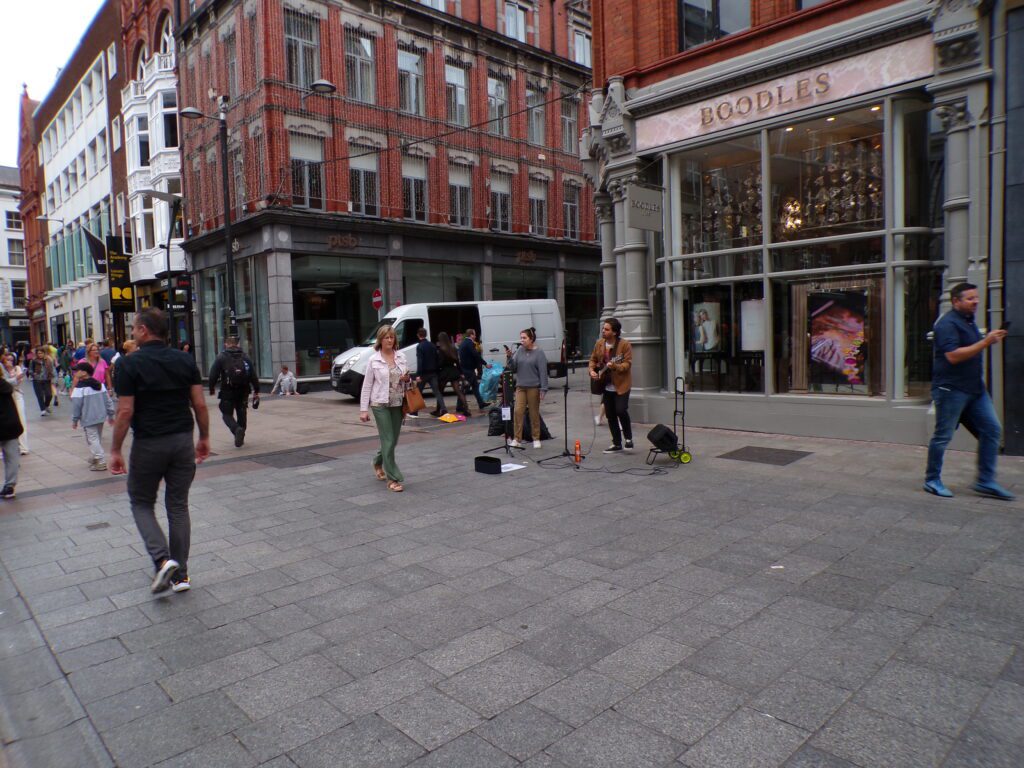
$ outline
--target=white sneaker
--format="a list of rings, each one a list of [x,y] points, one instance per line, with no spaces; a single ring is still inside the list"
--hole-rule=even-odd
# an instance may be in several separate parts
[[[533,443],[533,448],[538,449],[542,447],[542,444],[540,440],[534,440]]]
[[[515,439],[511,439],[507,442],[509,446],[515,448],[523,447],[521,443]]]
[[[171,578],[179,567],[179,563],[173,559],[167,558],[163,563],[156,573],[151,585],[151,592],[155,594],[166,590],[170,587]]]

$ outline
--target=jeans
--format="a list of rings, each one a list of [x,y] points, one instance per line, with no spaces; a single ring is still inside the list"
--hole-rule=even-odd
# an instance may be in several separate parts
[[[382,467],[389,481],[404,482],[404,477],[397,465],[395,458],[395,452],[401,429],[403,418],[403,406],[372,406],[371,410],[375,420],[380,439],[380,448],[374,457],[373,462],[374,467]]]
[[[524,413],[528,409],[530,418],[531,436],[534,441],[539,441],[541,437],[540,414],[539,410],[540,404],[540,391],[538,387],[530,387],[526,388],[517,386],[515,390],[514,429],[514,437],[517,442],[523,442],[523,427]]]
[[[632,442],[631,420],[628,411],[629,392],[620,395],[613,391],[605,390],[602,399],[613,444],[617,446],[622,446],[622,437]]]
[[[233,436],[238,428],[246,429],[247,425],[247,408],[248,396],[244,395],[239,397],[234,396],[228,397],[222,397],[219,402],[219,408],[225,424],[229,429]]]
[[[105,454],[102,445],[102,437],[104,422],[89,426],[83,425],[83,429],[87,445],[95,461],[101,462],[105,462]]]
[[[462,374],[466,381],[470,391],[475,397],[479,408],[482,410],[485,406],[485,402],[481,396],[479,388],[479,381],[475,370],[467,370],[463,369]]]
[[[421,393],[423,393],[426,385],[430,385],[435,396],[436,402],[436,409],[443,413],[447,411],[443,397],[443,392],[439,383],[439,377],[437,372],[425,374],[417,374],[422,380],[418,385]]]
[[[17,483],[20,465],[20,448],[17,438],[0,442],[0,451],[2,451],[4,463],[4,484],[8,486],[15,486]]]
[[[190,545],[189,491],[195,475],[195,450],[192,432],[183,432],[159,437],[135,439],[130,453],[127,489],[132,513],[149,555],[157,566],[169,556],[179,563],[179,576],[187,575],[187,562]],[[169,543],[155,517],[155,503],[161,479],[165,484],[165,495],[164,499],[168,522]]]
[[[977,394],[971,394],[950,388],[937,387],[931,391],[936,413],[935,431],[929,444],[926,482],[939,481],[941,477],[944,453],[958,425],[962,421],[967,429],[978,438],[978,482],[986,485],[995,481],[996,464],[1001,434],[1001,428],[987,390]]]
[[[50,379],[42,380],[37,379],[33,381],[33,387],[41,413],[44,412],[50,407],[53,393],[53,383]]]

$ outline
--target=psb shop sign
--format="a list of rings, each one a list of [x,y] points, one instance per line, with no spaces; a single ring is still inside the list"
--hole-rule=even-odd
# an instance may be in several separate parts
[[[660,233],[663,229],[663,194],[661,189],[631,185],[630,184],[625,202],[626,206],[626,225],[633,228]]]

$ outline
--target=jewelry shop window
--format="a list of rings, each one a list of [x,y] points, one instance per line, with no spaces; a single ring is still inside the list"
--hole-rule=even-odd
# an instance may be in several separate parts
[[[760,393],[764,391],[764,354],[766,342],[766,306],[763,293],[763,280],[753,282],[737,282],[729,284],[695,286],[686,290],[685,337],[687,368],[687,390],[699,392],[751,392]]]

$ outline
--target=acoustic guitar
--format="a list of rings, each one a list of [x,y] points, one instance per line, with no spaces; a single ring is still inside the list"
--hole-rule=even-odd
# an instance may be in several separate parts
[[[602,395],[608,383],[610,375],[609,365],[623,361],[623,355],[617,355],[609,360],[596,371],[597,377],[591,379],[591,393],[595,395]]]

